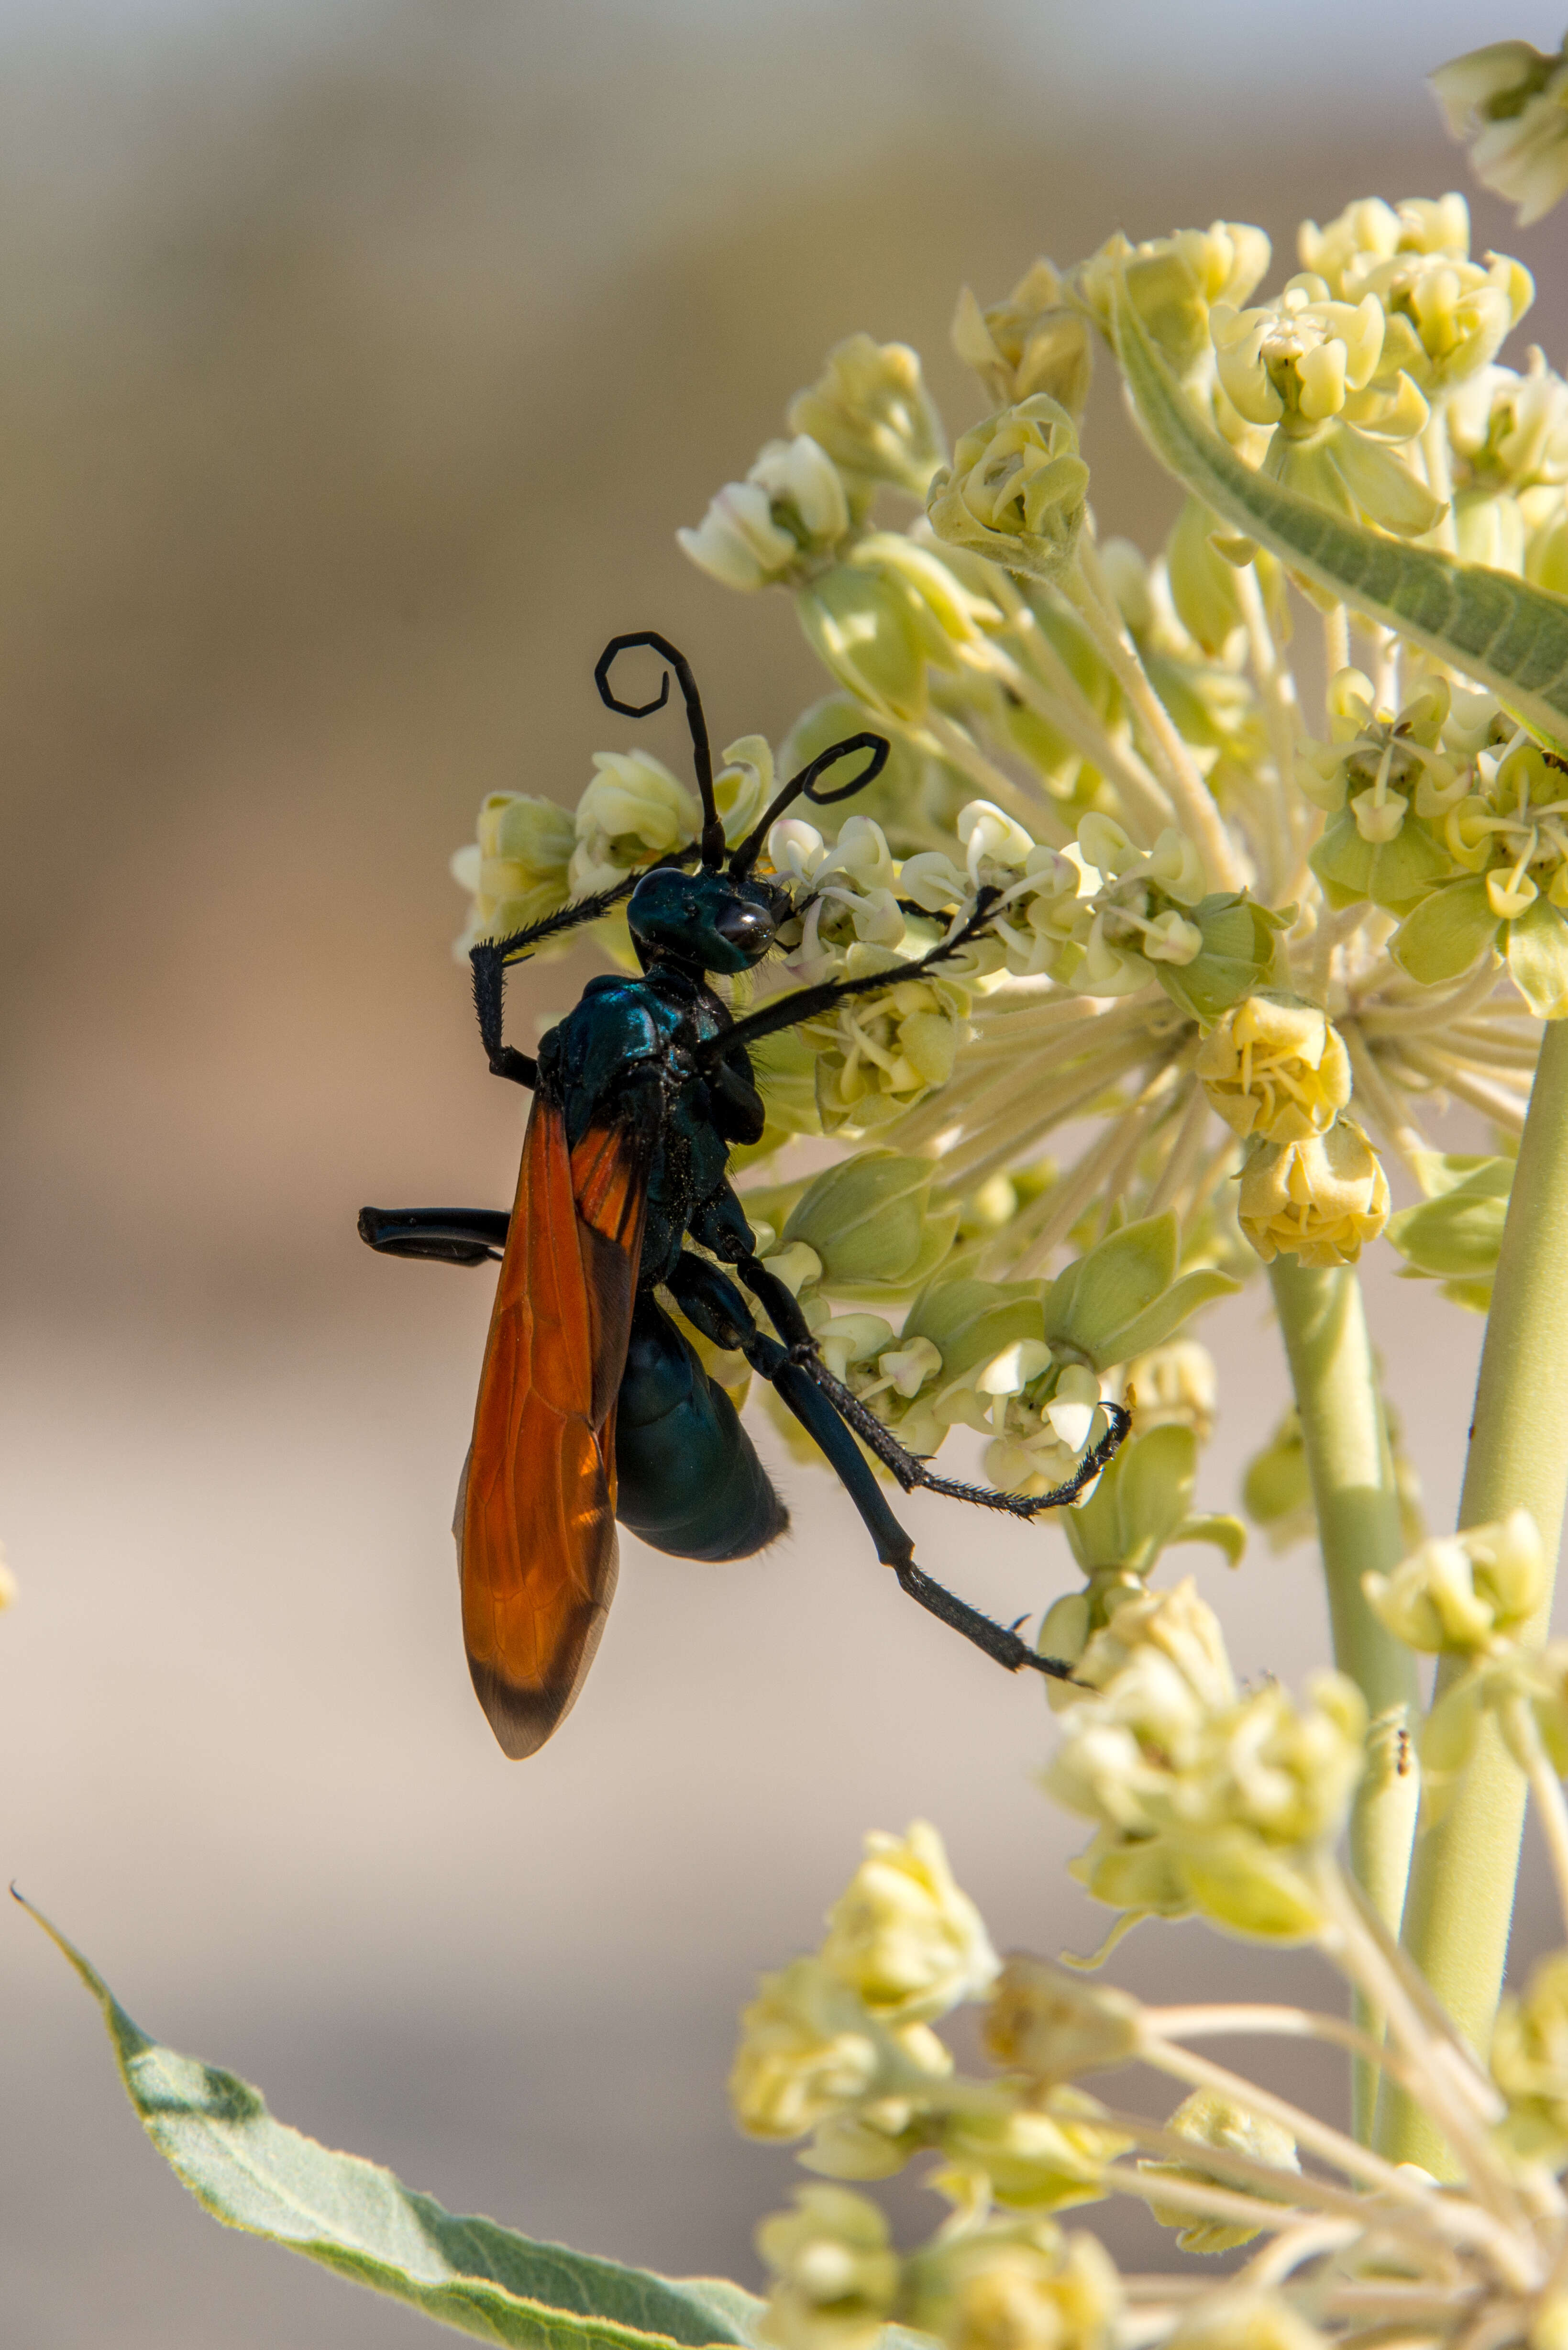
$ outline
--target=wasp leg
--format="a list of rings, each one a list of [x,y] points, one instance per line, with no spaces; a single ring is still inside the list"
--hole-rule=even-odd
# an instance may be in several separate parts
[[[499,1259],[504,1253],[511,1220],[506,1211],[472,1209],[427,1209],[390,1211],[368,1206],[360,1211],[358,1228],[362,1240],[379,1253],[470,1266]]]
[[[836,1412],[883,1464],[906,1493],[919,1488],[1024,1519],[1069,1505],[1115,1455],[1131,1428],[1131,1415],[1124,1407],[1106,1402],[1103,1407],[1111,1423],[1107,1432],[1085,1453],[1065,1482],[1042,1495],[1027,1497],[937,1476],[904,1447],[858,1398],[832,1375],[821,1359],[799,1305],[783,1283],[753,1256],[738,1260],[735,1271],[762,1303],[795,1360],[828,1398]]]
[[[504,979],[508,947],[516,945],[516,941],[482,941],[471,951],[473,1000],[491,1072],[533,1088],[537,1081],[537,1066],[534,1058],[504,1044],[503,1035]]]
[[[858,1398],[820,1364],[813,1374],[842,1416],[888,1469],[903,1491],[924,1490],[1025,1519],[1070,1505],[1116,1454],[1132,1427],[1132,1414],[1124,1407],[1105,1401],[1102,1406],[1112,1425],[1085,1454],[1064,1482],[1043,1494],[1031,1497],[940,1477],[929,1471],[919,1458],[909,1453]]]
[[[915,1564],[913,1540],[895,1518],[850,1430],[842,1422],[829,1399],[801,1365],[786,1358],[767,1373],[777,1393],[823,1451],[870,1534],[881,1562],[893,1569],[901,1588],[931,1614],[962,1635],[1009,1671],[1027,1665],[1052,1678],[1074,1679],[1071,1665],[1036,1652],[1013,1631],[1001,1626],[933,1580]]]
[[[953,956],[988,928],[992,903],[1002,893],[992,886],[979,891],[974,910],[958,931],[919,957],[884,972],[826,982],[794,990],[768,1003],[724,1030],[699,1049],[697,1059],[705,1067],[738,1045],[747,1045],[806,1020],[817,1018],[843,1001],[915,979]]]
[[[835,1403],[789,1349],[758,1331],[742,1297],[727,1277],[706,1261],[685,1253],[667,1285],[689,1319],[717,1345],[741,1351],[811,1435],[846,1490],[872,1538],[881,1563],[891,1567],[903,1591],[1011,1672],[1027,1665],[1050,1677],[1071,1680],[1075,1676],[1069,1664],[1037,1653],[1013,1631],[998,1624],[928,1576],[915,1563],[913,1540],[891,1513],[875,1476]]]

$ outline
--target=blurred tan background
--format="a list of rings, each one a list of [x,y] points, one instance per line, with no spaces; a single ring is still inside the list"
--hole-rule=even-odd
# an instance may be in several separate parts
[[[945,333],[961,282],[994,299],[1030,260],[1223,214],[1262,222],[1286,262],[1299,216],[1465,182],[1418,75],[1480,39],[1561,31],[1541,5],[1060,5],[558,0],[254,8],[234,0],[11,1],[0,12],[0,411],[8,491],[0,548],[5,1337],[0,1523],[22,1596],[0,1625],[0,1866],[94,1956],[144,2027],[259,2081],[284,2118],[389,2163],[448,2203],[669,2272],[722,2268],[755,2282],[751,2227],[786,2190],[792,2165],[732,2138],[722,2097],[734,2014],[757,1970],[810,1942],[868,1826],[932,1816],[1002,1943],[1087,1947],[1103,1929],[1061,1872],[1076,1836],[1032,1789],[1043,1709],[899,1599],[827,1481],[785,1468],[797,1533],[765,1561],[704,1569],[625,1548],[614,1626],[568,1730],[532,1764],[504,1763],[467,1688],[447,1529],[483,1337],[489,1276],[373,1261],[353,1233],[358,1205],[509,1200],[524,1103],[486,1076],[450,942],[462,907],[444,867],[489,789],[578,793],[593,750],[633,738],[596,703],[591,664],[610,632],[657,625],[692,654],[716,734],[783,731],[815,681],[785,607],[725,596],[685,565],[671,533],[745,464],[830,342],[858,328],[918,344],[952,424],[976,412]],[[139,2138],[90,2006],[20,1911],[0,1919],[0,2338],[18,2350],[411,2345],[424,2324],[202,2218]],[[1436,1523],[1453,1510],[1479,1326],[1376,1264],[1369,1294]],[[1039,1607],[1061,1586],[1062,1541],[916,1510],[926,1560],[1001,1614]],[[1256,1550],[1225,1594],[1240,1665],[1296,1675],[1326,1644],[1309,1556]],[[1203,1498],[1222,1508],[1283,1397],[1256,1291],[1206,1326],[1226,1383]],[[1311,1963],[1147,1929],[1116,1962],[1134,1986],[1311,1985]],[[1102,526],[1157,537],[1173,504],[1102,387],[1088,443]],[[1552,275],[1557,225],[1520,235],[1483,200],[1476,233]],[[1562,265],[1526,330],[1563,358]],[[533,1008],[565,1005],[590,967],[580,958],[534,983]],[[1537,1872],[1526,1881],[1520,1947],[1552,1937]],[[1167,2241],[1112,2213],[1117,2247],[1170,2264]]]

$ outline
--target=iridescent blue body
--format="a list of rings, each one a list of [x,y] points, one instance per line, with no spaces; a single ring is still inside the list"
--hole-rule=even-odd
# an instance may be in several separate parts
[[[631,934],[648,966],[641,976],[614,975],[591,980],[572,1013],[540,1041],[537,1091],[562,1107],[571,1144],[612,1119],[634,1129],[646,1152],[646,1209],[631,1338],[620,1386],[616,1424],[617,1517],[652,1546],[675,1555],[710,1560],[747,1556],[781,1534],[789,1522],[739,1418],[655,1293],[672,1281],[681,1284],[686,1238],[726,1264],[753,1257],[756,1242],[727,1175],[730,1149],[761,1136],[765,1114],[743,1044],[704,1066],[697,1052],[733,1024],[728,1009],[705,981],[706,969],[744,969],[771,942],[784,894],[767,884],[666,870],[646,876],[628,908]],[[737,906],[754,915],[742,938],[726,937],[715,925],[722,918],[734,931]]]

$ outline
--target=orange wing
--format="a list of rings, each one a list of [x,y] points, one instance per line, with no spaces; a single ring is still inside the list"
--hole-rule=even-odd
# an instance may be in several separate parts
[[[642,1152],[626,1128],[593,1128],[569,1151],[562,1108],[536,1097],[527,1127],[509,1236],[499,1278],[457,1520],[464,1638],[474,1687],[502,1748],[515,1759],[537,1751],[574,1703],[601,1637],[616,1580],[614,1410],[626,1356],[640,1252],[646,1181]]]

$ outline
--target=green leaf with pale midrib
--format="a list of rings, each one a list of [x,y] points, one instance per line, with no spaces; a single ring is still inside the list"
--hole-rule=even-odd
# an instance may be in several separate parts
[[[460,2218],[361,2158],[330,2150],[273,2118],[259,2093],[237,2077],[154,2043],[128,2016],[88,1961],[36,1910],[31,1910],[99,2003],[129,2095],[153,2142],[196,2199],[220,2221],[275,2241],[351,2280],[412,2303],[438,2321],[489,2341],[535,2350],[637,2350],[748,2342],[763,2305],[723,2280],[693,2280],[689,2285],[525,2238],[483,2218]]]
[[[1507,574],[1387,536],[1335,515],[1246,466],[1189,401],[1124,290],[1117,288],[1113,310],[1118,358],[1144,431],[1160,462],[1215,514],[1324,589],[1381,624],[1394,629],[1494,691],[1511,713],[1555,749],[1568,752],[1568,602]]]

